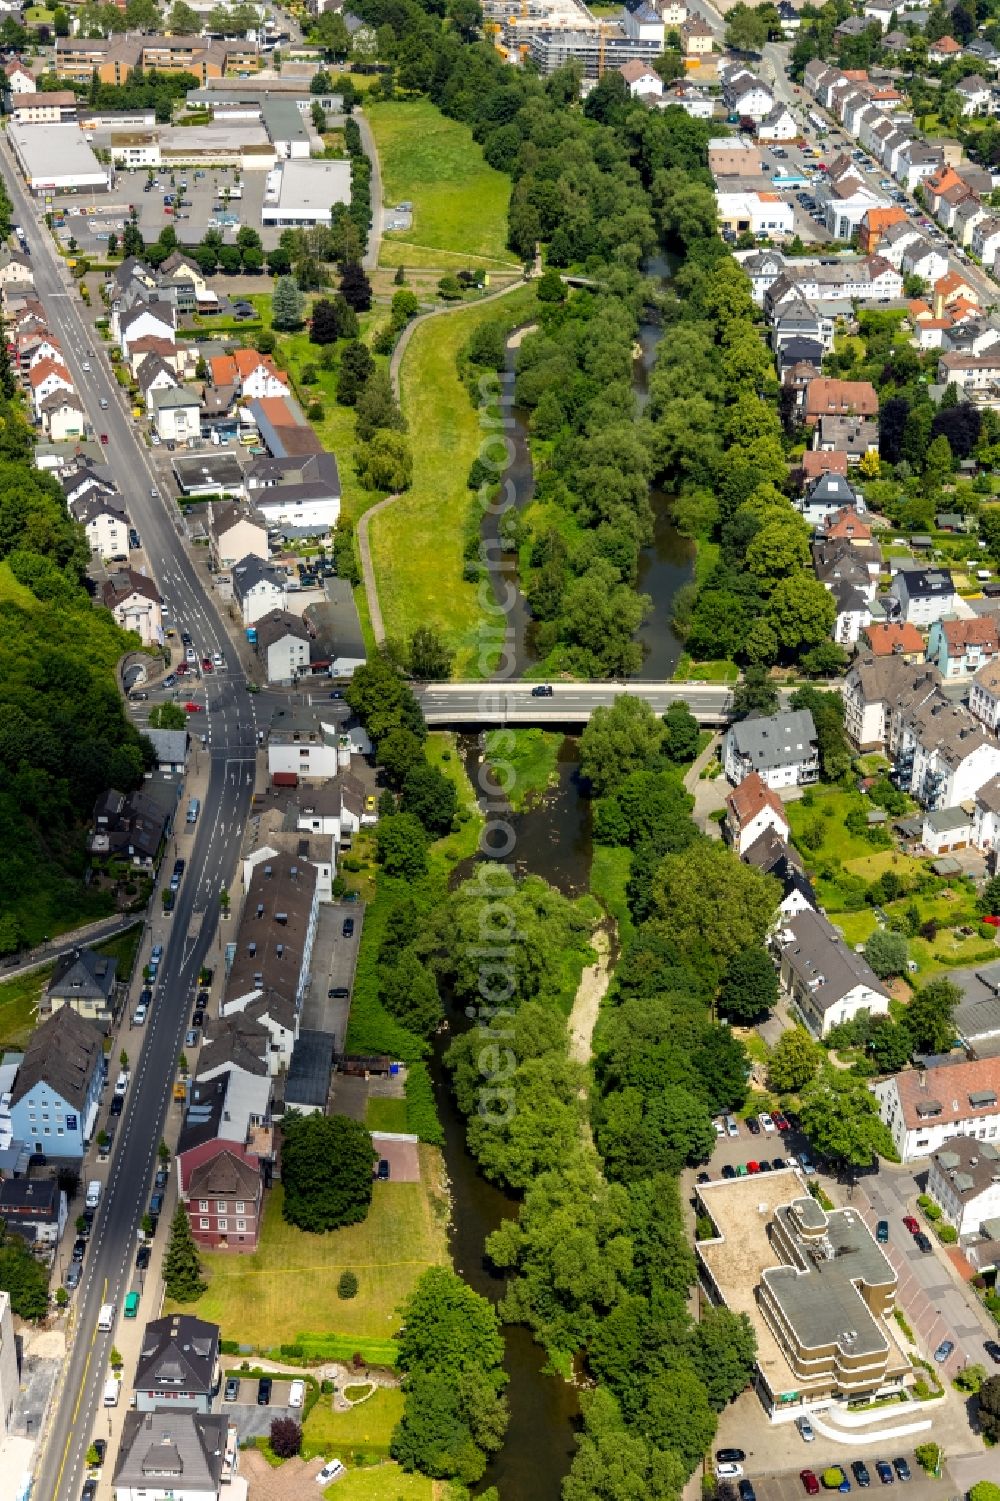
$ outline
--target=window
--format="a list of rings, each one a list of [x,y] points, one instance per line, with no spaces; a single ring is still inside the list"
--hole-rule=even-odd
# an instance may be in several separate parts
[[[199,1200],[199,1208],[200,1212],[204,1213],[208,1211],[209,1207],[209,1201],[205,1200]]]
[[[208,1230],[210,1227],[210,1222],[208,1218],[201,1218],[199,1221],[199,1228],[203,1230]]]
[[[237,1231],[246,1231],[246,1221],[242,1219],[238,1219],[236,1223]]]
[[[216,1201],[216,1212],[219,1214],[225,1214],[227,1211],[227,1205],[226,1201]]]
[[[236,1201],[235,1206],[235,1210],[237,1214],[243,1214],[245,1211],[245,1201]]]
[[[226,1232],[228,1228],[228,1220],[225,1218],[218,1218],[217,1227],[220,1232]]]

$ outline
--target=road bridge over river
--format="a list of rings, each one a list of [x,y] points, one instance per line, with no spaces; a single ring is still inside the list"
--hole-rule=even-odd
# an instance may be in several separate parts
[[[642,682],[593,682],[553,683],[551,696],[533,696],[531,683],[502,683],[485,681],[422,684],[414,689],[428,724],[467,728],[501,725],[556,726],[586,724],[596,706],[610,706],[616,698],[626,694],[645,699],[657,713],[663,713],[675,702],[684,701],[701,724],[713,727],[727,724],[733,695],[729,686],[708,683]]]

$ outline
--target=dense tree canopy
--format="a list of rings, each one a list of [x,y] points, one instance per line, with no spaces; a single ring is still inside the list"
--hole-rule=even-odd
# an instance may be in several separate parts
[[[320,1232],[365,1220],[371,1201],[375,1154],[368,1129],[361,1123],[341,1115],[327,1116],[318,1112],[302,1115],[293,1110],[284,1116],[282,1157],[283,1213],[286,1220],[304,1230]]]

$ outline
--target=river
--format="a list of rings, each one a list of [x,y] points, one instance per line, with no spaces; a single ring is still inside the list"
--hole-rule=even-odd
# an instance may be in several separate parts
[[[546,1358],[526,1327],[510,1326],[505,1328],[510,1421],[504,1446],[488,1470],[482,1485],[498,1485],[502,1501],[556,1501],[576,1448],[579,1390],[545,1370]],[[450,1037],[439,1038],[431,1064],[444,1138],[444,1156],[451,1184],[453,1211],[450,1239],[454,1263],[471,1287],[495,1303],[503,1296],[504,1279],[494,1274],[483,1257],[487,1235],[518,1211],[518,1201],[483,1179],[466,1147],[465,1123],[455,1104],[443,1058]],[[567,735],[560,748],[557,783],[531,811],[508,815],[516,836],[512,859],[519,874],[535,873],[569,896],[588,889],[591,858],[591,806],[579,789],[577,740]],[[682,649],[669,624],[676,590],[694,576],[694,546],[677,532],[670,518],[670,497],[655,489],[650,496],[654,517],[654,537],[640,555],[638,588],[653,597],[653,611],[637,635],[645,650],[638,680],[663,680],[671,675]],[[515,406],[508,410],[512,457],[507,473],[519,509],[529,504],[534,489],[526,413]],[[531,615],[519,589],[508,617],[513,636],[512,650],[518,676],[538,660],[533,648]],[[651,318],[640,326],[634,386],[640,411],[645,404],[648,378],[663,329]],[[462,739],[463,756],[473,785],[478,786],[480,743],[475,736]],[[496,546],[496,517],[484,518],[483,539]],[[463,1014],[451,1015],[452,1036],[468,1024]],[[470,874],[471,861],[454,871],[455,882]],[[507,369],[512,376],[516,351],[509,348]],[[650,273],[667,275],[666,264],[656,263]]]
[[[637,590],[652,597],[652,610],[634,637],[643,647],[643,664],[633,678],[637,681],[665,681],[671,677],[684,648],[670,625],[676,591],[694,578],[695,544],[680,534],[672,521],[670,495],[654,487],[649,496],[654,519],[653,539],[639,554]],[[523,510],[534,496],[534,478],[528,438],[529,412],[513,404],[505,410],[506,432],[512,448],[512,458],[504,475],[504,483],[511,489],[517,510]],[[521,676],[538,662],[533,621],[524,596],[518,587],[507,611],[516,675]],[[649,378],[663,329],[652,314],[643,320],[638,330],[638,353],[634,363],[634,387],[640,412],[646,404]],[[482,538],[492,550],[497,546],[498,519],[489,515],[484,518]],[[506,375],[512,385],[521,329],[513,336],[507,352]],[[669,264],[665,257],[656,257],[647,268],[649,274],[664,279],[669,275]],[[513,569],[512,554],[504,554]]]

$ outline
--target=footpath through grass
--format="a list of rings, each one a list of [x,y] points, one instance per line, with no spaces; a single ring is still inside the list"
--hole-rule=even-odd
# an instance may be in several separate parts
[[[421,1148],[422,1182],[376,1184],[369,1213],[364,1223],[324,1234],[307,1234],[282,1219],[283,1189],[277,1183],[267,1195],[260,1246],[254,1254],[234,1257],[224,1252],[204,1253],[201,1260],[209,1287],[196,1303],[181,1307],[168,1301],[163,1312],[186,1311],[221,1325],[223,1337],[265,1348],[296,1342],[303,1331],[386,1340],[399,1328],[399,1308],[427,1266],[447,1263],[447,1248],[443,1212],[435,1212],[430,1180],[439,1159],[431,1149]],[[344,1270],[352,1270],[358,1278],[358,1295],[351,1300],[337,1298],[337,1281]]]
[[[412,488],[372,519],[370,534],[376,580],[387,636],[407,640],[419,624],[435,626],[456,654],[454,674],[457,678],[485,676],[490,662],[484,659],[483,612],[478,601],[478,585],[463,579],[464,553],[468,526],[478,503],[466,480],[487,430],[458,376],[457,355],[478,323],[495,319],[511,328],[530,319],[537,303],[534,289],[526,286],[495,302],[469,306],[456,313],[429,319],[415,329],[401,364],[401,406],[408,423],[413,460]]]
[[[445,117],[428,99],[373,101],[364,105],[377,145],[386,206],[405,200],[413,203],[412,229],[390,232],[382,238],[380,263],[386,266],[432,265],[455,271],[474,265],[520,268],[506,244],[510,179],[486,164],[468,126]]]

